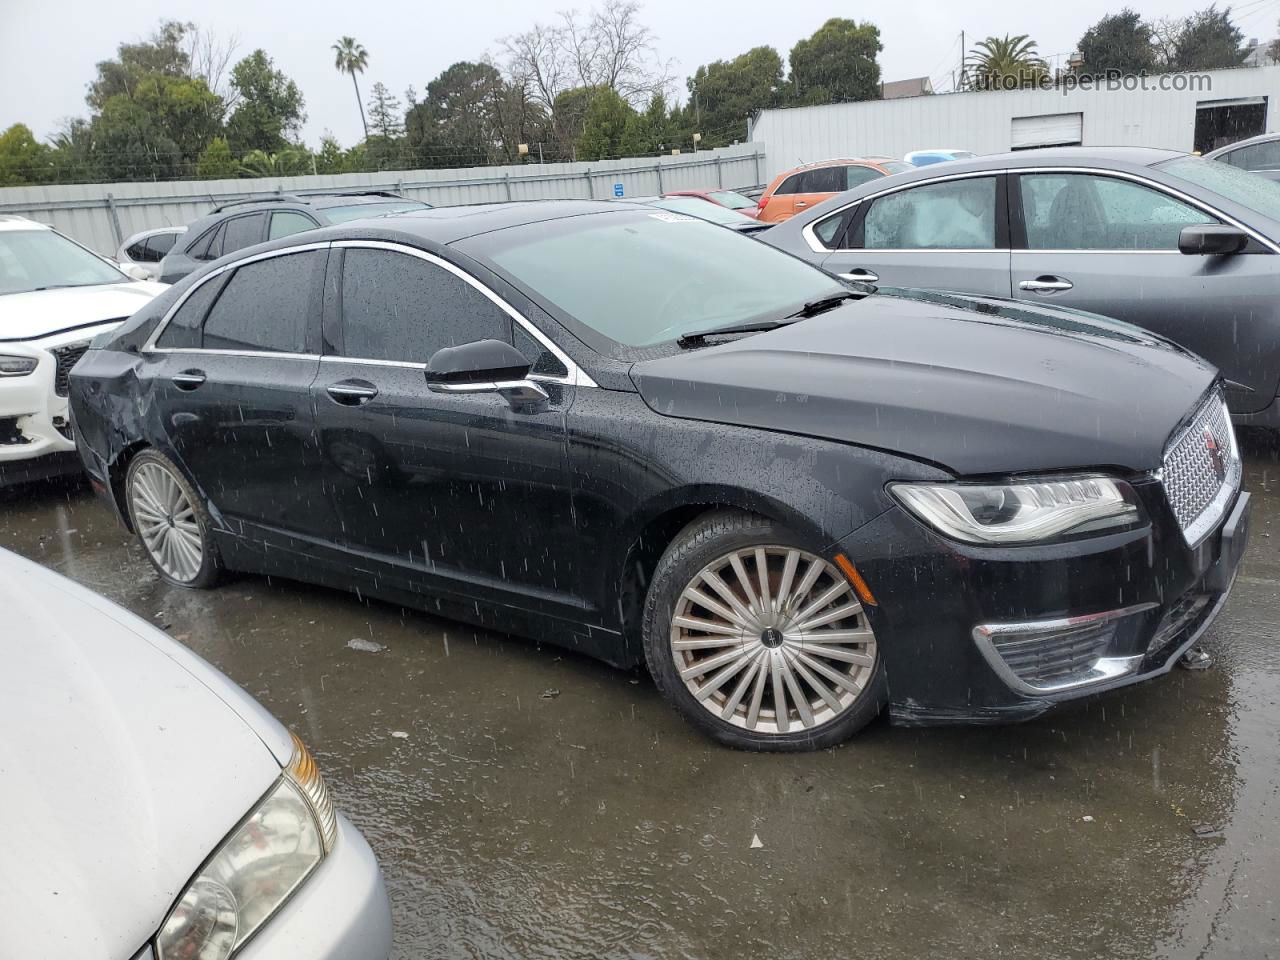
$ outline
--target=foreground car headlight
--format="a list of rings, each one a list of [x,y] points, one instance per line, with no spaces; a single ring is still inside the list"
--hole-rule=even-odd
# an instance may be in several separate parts
[[[0,354],[0,377],[17,377],[29,375],[36,369],[39,361],[35,358]]]
[[[942,534],[971,544],[1016,544],[1037,542],[1067,534],[1102,530],[1131,525],[1141,517],[1133,489],[1123,482],[1101,477],[1079,477],[1050,481],[990,485],[959,483],[937,484],[895,483],[888,489],[913,514]]]
[[[332,849],[337,837],[336,814],[313,758],[295,735],[293,758],[276,785],[207,862],[174,906],[155,941],[160,960],[224,960],[234,954],[274,913]]]

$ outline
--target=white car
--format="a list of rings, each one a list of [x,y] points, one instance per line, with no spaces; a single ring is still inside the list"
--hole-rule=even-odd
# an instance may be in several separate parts
[[[94,336],[113,329],[167,287],[155,282],[135,280],[105,259],[43,224],[22,217],[0,216],[0,486],[80,470],[68,417],[67,390],[69,372]]]
[[[58,960],[387,960],[392,939],[389,905],[379,866],[363,836],[336,810],[308,748],[235,683],[160,630],[73,582],[0,549],[0,731],[0,958]]]
[[[147,230],[131,235],[120,245],[114,259],[122,268],[133,275],[135,270],[144,275],[146,279],[158,279],[160,262],[174,245],[175,241],[187,231],[186,226],[167,226]]]

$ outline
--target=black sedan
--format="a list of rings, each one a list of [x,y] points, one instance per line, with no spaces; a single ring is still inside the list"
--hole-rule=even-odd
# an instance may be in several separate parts
[[[1162,338],[1090,315],[988,299],[851,289],[798,259],[704,222],[616,203],[549,202],[429,211],[334,227],[243,251],[195,273],[92,348],[73,372],[72,402],[80,449],[93,483],[138,537],[164,580],[207,588],[228,568],[327,584],[575,649],[623,667],[645,662],[660,689],[692,723],[724,743],[755,749],[807,749],[840,743],[882,711],[901,722],[995,721],[1033,717],[1061,701],[1165,673],[1221,609],[1245,544],[1248,494],[1216,371]]]

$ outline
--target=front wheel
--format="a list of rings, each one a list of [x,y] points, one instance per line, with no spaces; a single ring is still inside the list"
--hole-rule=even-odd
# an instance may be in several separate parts
[[[125,493],[132,525],[151,562],[163,579],[178,586],[205,588],[215,585],[221,571],[221,563],[210,533],[210,520],[207,512],[191,485],[171,460],[154,450],[143,450],[130,463],[126,478]]]
[[[643,636],[648,666],[660,690],[690,722],[724,744],[744,749],[775,751],[818,749],[840,744],[872,720],[884,706],[886,683],[875,633],[851,585],[831,562],[807,548],[795,534],[764,518],[740,512],[714,512],[695,521],[678,534],[658,564],[646,605]]]

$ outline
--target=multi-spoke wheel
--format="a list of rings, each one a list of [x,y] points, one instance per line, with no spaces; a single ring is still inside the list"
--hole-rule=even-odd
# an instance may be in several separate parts
[[[126,498],[133,527],[153,564],[163,577],[173,583],[185,586],[210,586],[216,577],[220,566],[215,550],[209,539],[207,515],[190,485],[171,461],[155,451],[147,450],[138,454],[130,464],[126,482]]]
[[[851,584],[831,562],[798,544],[795,537],[767,520],[740,513],[715,513],[693,523],[676,538],[656,571],[645,622],[646,654],[659,686],[693,721],[726,743],[760,749],[794,749],[839,743],[875,716],[883,702],[883,679],[874,631]]]

